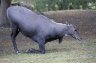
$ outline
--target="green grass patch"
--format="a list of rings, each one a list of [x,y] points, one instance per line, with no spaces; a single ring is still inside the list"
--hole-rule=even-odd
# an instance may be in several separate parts
[[[58,42],[55,41],[50,43],[46,44],[46,54],[38,54],[40,53],[36,54],[29,54],[25,53],[15,54],[11,53],[13,54],[0,54],[0,63],[96,63],[96,39],[90,39],[82,40],[81,42],[73,40],[74,39],[69,39],[71,40],[66,40],[61,44],[59,46]]]

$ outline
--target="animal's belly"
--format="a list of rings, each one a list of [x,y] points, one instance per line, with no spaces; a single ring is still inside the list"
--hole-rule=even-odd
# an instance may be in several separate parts
[[[51,37],[46,39],[46,42],[48,42],[58,39],[58,36],[54,37]]]
[[[32,35],[33,37],[36,33],[36,31],[31,29],[21,28],[20,31],[23,35],[27,37],[32,38]]]

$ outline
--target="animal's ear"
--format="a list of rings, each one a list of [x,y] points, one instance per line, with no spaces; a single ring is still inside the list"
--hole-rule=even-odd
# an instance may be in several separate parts
[[[70,25],[66,20],[66,24],[69,26]]]
[[[70,26],[73,26],[71,23]]]

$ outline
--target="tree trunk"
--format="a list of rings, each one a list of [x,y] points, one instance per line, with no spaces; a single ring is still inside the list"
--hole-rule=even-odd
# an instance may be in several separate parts
[[[1,0],[0,1],[0,27],[1,25]]]
[[[2,26],[9,26],[9,23],[7,19],[6,12],[7,8],[10,6],[11,2],[11,0],[1,0],[1,21],[0,22]]]

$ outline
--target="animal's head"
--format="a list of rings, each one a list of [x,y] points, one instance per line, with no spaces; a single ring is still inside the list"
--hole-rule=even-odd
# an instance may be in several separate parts
[[[68,30],[67,31],[67,35],[69,35],[74,38],[78,40],[82,40],[81,39],[80,35],[75,25],[71,24],[67,24]]]

